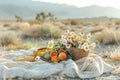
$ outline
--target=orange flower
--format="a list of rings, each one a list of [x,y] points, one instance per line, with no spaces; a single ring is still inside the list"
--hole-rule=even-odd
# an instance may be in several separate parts
[[[58,62],[59,61],[57,57],[58,56],[52,56],[51,59],[52,62]]]
[[[59,54],[58,58],[61,60],[65,60],[67,57],[66,53],[63,52]]]
[[[50,53],[50,57],[57,56],[58,55],[57,51],[53,51]]]

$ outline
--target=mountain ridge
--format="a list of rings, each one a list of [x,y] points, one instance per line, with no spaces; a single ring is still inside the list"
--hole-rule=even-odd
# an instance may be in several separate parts
[[[42,12],[50,12],[56,15],[56,17],[63,19],[66,18],[88,18],[99,17],[103,16],[107,17],[120,18],[120,9],[109,7],[102,7],[97,5],[93,5],[79,8],[75,6],[73,6],[62,4],[43,2],[33,1],[35,2],[28,0],[24,0],[24,2],[21,1],[23,0],[17,0],[12,2],[11,0],[5,0],[9,2],[5,2],[4,0],[0,0],[4,2],[2,3],[0,3],[0,19],[15,19],[14,15],[15,16],[16,15],[20,16],[24,19],[34,19],[37,13]]]

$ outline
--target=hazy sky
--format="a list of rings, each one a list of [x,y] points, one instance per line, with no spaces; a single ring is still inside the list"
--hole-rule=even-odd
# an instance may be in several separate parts
[[[119,8],[120,10],[120,0],[32,0],[35,1],[41,1],[46,2],[57,3],[64,4],[73,5],[79,7],[81,7],[93,5],[106,6],[104,7],[108,6],[106,7],[112,7]]]

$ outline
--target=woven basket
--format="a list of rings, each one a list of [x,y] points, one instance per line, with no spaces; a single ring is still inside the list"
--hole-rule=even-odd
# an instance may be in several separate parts
[[[71,49],[73,57],[73,60],[77,60],[88,56],[89,55],[89,51],[86,51],[83,49],[76,48],[72,47]]]

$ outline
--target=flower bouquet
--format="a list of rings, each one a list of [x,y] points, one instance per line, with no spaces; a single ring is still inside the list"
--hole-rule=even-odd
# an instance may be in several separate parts
[[[69,59],[77,60],[88,56],[90,52],[90,50],[94,49],[95,45],[96,44],[91,41],[92,36],[91,33],[87,34],[87,35],[83,33],[85,32],[81,32],[77,34],[74,32],[70,32],[68,29],[62,36],[61,34],[61,39],[56,42],[55,42],[52,40],[48,42],[48,47],[44,48],[41,48],[34,52],[35,55],[35,57],[36,55],[35,60],[39,60],[41,58],[43,60],[44,60],[48,62],[58,62]]]

